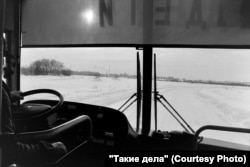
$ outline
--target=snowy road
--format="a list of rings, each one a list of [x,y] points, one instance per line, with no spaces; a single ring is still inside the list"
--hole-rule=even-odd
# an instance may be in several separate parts
[[[164,96],[189,124],[195,130],[204,125],[215,125],[230,126],[246,128],[250,128],[250,87],[240,87],[198,84],[183,83],[165,82],[159,82],[157,84],[159,93]],[[87,103],[111,107],[117,109],[131,97],[136,91],[136,80],[132,79],[127,79],[99,78],[80,76],[61,77],[53,76],[22,76],[22,80],[21,87],[23,91],[38,88],[48,88],[57,90],[63,94],[65,100]],[[165,130],[184,130],[160,103],[157,103],[158,109],[158,124],[157,122],[158,129]],[[236,133],[228,133],[211,131],[207,131],[201,134],[211,137],[250,145],[250,136]],[[136,103],[134,103],[125,113],[132,126],[135,127],[136,123]],[[152,117],[152,129],[154,129],[154,117]]]

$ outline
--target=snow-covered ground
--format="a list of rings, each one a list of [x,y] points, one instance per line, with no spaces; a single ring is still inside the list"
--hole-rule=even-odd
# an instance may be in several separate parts
[[[192,84],[188,83],[162,82],[157,83],[159,93],[165,97],[190,125],[195,130],[204,125],[220,125],[246,128],[250,128],[250,87],[223,86],[219,85]],[[118,78],[119,79],[100,77],[100,78],[85,76],[71,76],[67,77],[63,76],[21,76],[21,89],[24,91],[41,88],[47,88],[54,89],[62,93],[66,101],[73,101],[105,106],[117,109],[136,92],[136,80],[132,79]],[[159,102],[158,105],[158,129],[165,130],[184,130],[177,122]],[[205,131],[202,135],[234,142],[250,145],[250,135],[235,133],[212,131]],[[134,103],[125,113],[132,126],[136,126],[136,106]],[[26,98],[41,98],[40,94]],[[152,129],[154,129],[154,116],[152,119]],[[50,98],[46,96],[42,98]]]

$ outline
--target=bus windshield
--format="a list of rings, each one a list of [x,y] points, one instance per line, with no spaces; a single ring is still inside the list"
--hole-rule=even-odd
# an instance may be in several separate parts
[[[250,75],[249,77],[250,65],[249,50],[229,49],[193,49],[155,48],[154,52],[156,56],[156,66],[157,92],[162,96],[174,107],[195,132],[200,127],[206,125],[216,125],[246,128],[250,127],[249,105],[250,95]],[[109,107],[119,109],[137,90],[136,55],[138,51],[134,48],[31,48],[22,48],[21,69],[21,90],[26,91],[32,89],[48,88],[55,89],[63,94],[65,100]],[[157,100],[157,119],[155,119],[152,112],[151,130],[155,130],[155,126],[154,122],[157,121],[157,129],[162,131],[185,130],[161,103]],[[236,134],[228,135],[207,132],[209,137],[232,141],[244,144],[249,144],[249,135]],[[132,127],[136,128],[136,106],[133,102],[130,107],[124,111]]]

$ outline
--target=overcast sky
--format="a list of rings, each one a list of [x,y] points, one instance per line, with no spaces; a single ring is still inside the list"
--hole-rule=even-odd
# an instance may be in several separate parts
[[[171,76],[179,78],[227,81],[233,81],[250,82],[250,50],[235,49],[237,50],[230,49],[228,50],[222,49],[155,49],[154,51],[157,55],[157,76]],[[68,68],[78,71],[94,71],[104,73],[121,73],[136,74],[136,48],[84,48],[86,49],[80,48],[41,48],[37,49],[22,49],[22,53],[21,66],[27,66],[36,60],[39,60],[43,58],[57,60],[63,63]]]

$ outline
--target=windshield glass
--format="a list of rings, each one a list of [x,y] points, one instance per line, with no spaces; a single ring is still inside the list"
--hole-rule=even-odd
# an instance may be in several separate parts
[[[44,88],[55,89],[61,93],[66,101],[78,102],[110,107],[115,109],[119,109],[125,101],[129,99],[136,91],[136,58],[137,52],[135,48],[48,48],[26,49],[22,48],[21,71],[21,90],[26,91],[34,89],[40,89]],[[131,108],[130,111],[126,111],[131,124],[135,127],[135,118],[136,108]],[[27,96],[26,100],[37,98],[41,99],[41,96]],[[41,95],[46,99],[48,99],[48,94]]]
[[[180,48],[176,49],[170,48],[157,48],[153,50],[156,55],[157,87],[158,95],[164,97],[160,99],[169,109],[171,109],[163,100],[167,100],[182,117],[194,131],[205,125],[216,125],[246,128],[250,128],[250,115],[249,117],[250,99],[250,63],[249,50],[235,49],[188,49]],[[66,101],[78,102],[109,107],[119,109],[137,90],[136,60],[137,50],[134,48],[46,48],[28,49],[22,48],[21,69],[21,90],[25,91],[33,89],[47,88],[54,89],[62,93]],[[169,112],[158,100],[157,102],[157,129],[163,131],[186,130],[180,123],[185,124],[179,117],[175,118]],[[243,144],[249,144],[250,136],[238,133],[227,133],[211,131],[206,131],[203,135],[210,137]],[[136,128],[136,104],[132,103],[133,104],[124,112],[133,128]],[[154,111],[152,110],[152,118],[151,129],[155,130],[155,124]],[[25,100],[34,99],[35,97],[26,97]],[[48,94],[43,98],[48,99]],[[154,102],[151,107],[154,108]]]
[[[246,128],[250,128],[250,57],[250,50],[216,49],[189,49],[179,48],[177,49],[154,49],[155,54],[156,52],[157,84],[159,94],[164,96],[168,102],[172,105],[195,131],[202,126],[207,125],[216,125],[236,127]],[[169,113],[162,104],[158,102],[158,129],[170,131],[173,130],[183,130],[183,128]],[[210,131],[205,131],[204,134],[212,138],[216,138],[239,143],[250,144],[250,136],[238,133],[229,133]]]

